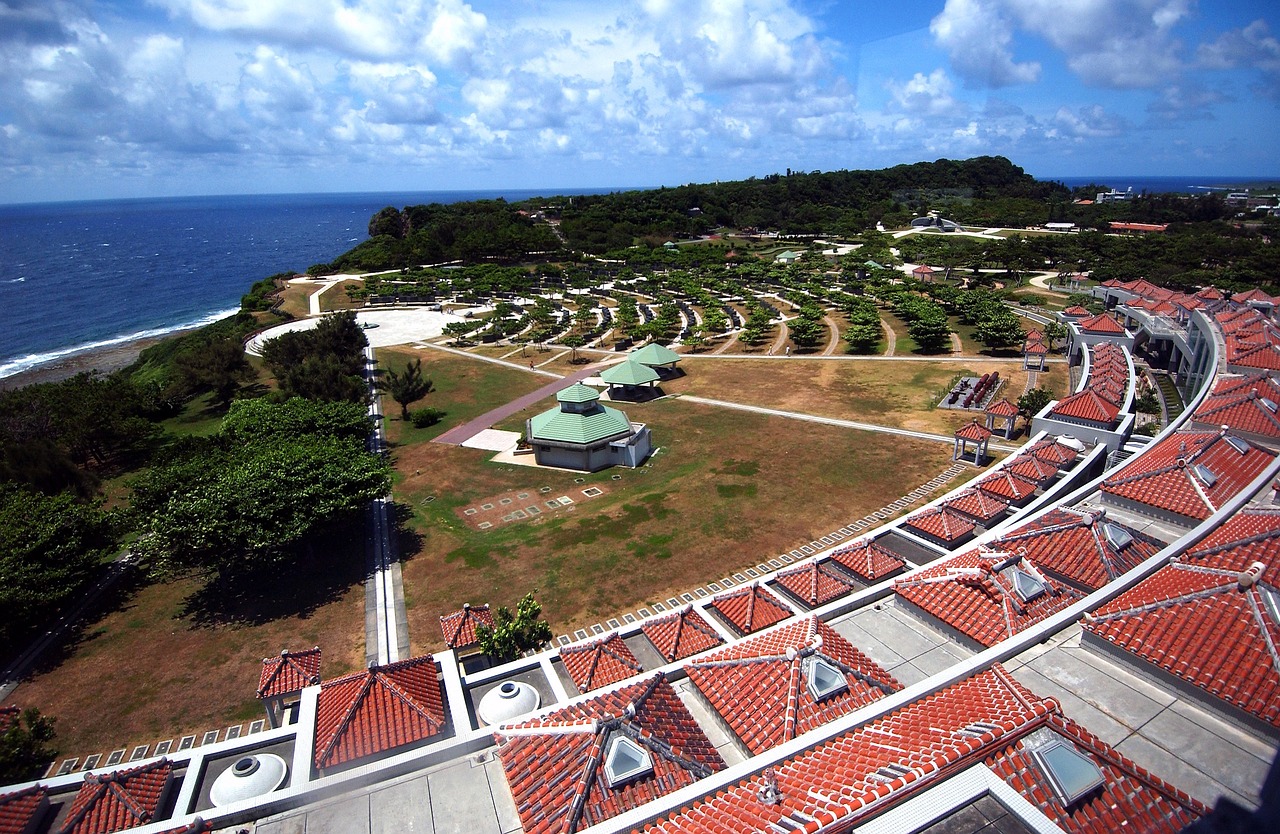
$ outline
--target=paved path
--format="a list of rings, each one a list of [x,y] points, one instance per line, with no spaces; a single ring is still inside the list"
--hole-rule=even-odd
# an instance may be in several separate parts
[[[963,344],[958,334],[954,333],[950,333],[950,341],[953,353],[963,353]]]
[[[484,430],[545,398],[553,395],[575,383],[597,374],[604,363],[594,363],[567,377],[557,377],[555,381],[492,410],[435,438],[433,442],[454,445],[459,445]]]
[[[395,551],[393,524],[389,510],[394,504],[390,495],[373,500],[367,509],[366,560],[366,662],[383,665],[407,658],[410,650],[400,562]],[[365,368],[371,396],[369,411],[375,427],[369,441],[370,450],[382,454],[386,449],[379,391],[375,385],[377,364],[373,347],[365,347]]]
[[[894,357],[896,350],[896,340],[897,342],[896,332],[890,324],[882,318],[880,321],[882,328],[886,335],[887,345],[884,357]]]
[[[761,414],[866,431],[876,432],[953,445],[956,439],[951,435],[940,435],[872,424],[749,405],[688,395],[683,395],[679,398],[686,401]],[[1010,452],[1016,451],[1021,446],[991,442],[989,448]]]
[[[837,324],[831,316],[824,316],[824,321],[831,330],[831,339],[823,353],[824,356],[830,356],[834,354],[841,343],[839,329]]]

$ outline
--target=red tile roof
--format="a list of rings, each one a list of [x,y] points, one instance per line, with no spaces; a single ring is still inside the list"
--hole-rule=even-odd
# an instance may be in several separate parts
[[[868,582],[873,582],[901,571],[906,564],[894,553],[871,540],[864,540],[841,548],[831,553],[830,559],[851,572],[857,577]]]
[[[1056,508],[992,543],[995,549],[1022,553],[1041,569],[1053,576],[1091,590],[1096,590],[1139,564],[1160,549],[1159,543],[1122,525],[1107,520],[1104,512],[1089,513],[1063,508]],[[1108,526],[1130,537],[1131,541],[1115,538],[1123,546],[1118,548],[1108,537]]]
[[[985,409],[986,413],[1001,417],[1015,417],[1019,414],[1018,407],[1006,398],[1003,398]]]
[[[1078,305],[1073,305],[1063,310],[1062,315],[1070,317],[1076,317],[1083,318],[1091,315],[1091,312],[1085,307]]]
[[[748,634],[767,628],[792,616],[794,612],[779,602],[755,582],[751,585],[714,597],[711,606],[727,619],[741,634]]]
[[[1256,287],[1241,293],[1234,293],[1230,300],[1234,302],[1261,302],[1271,304],[1277,304],[1277,299],[1267,294]]]
[[[982,441],[991,437],[992,432],[982,425],[975,418],[972,422],[964,426],[955,432],[955,438],[973,441]]]
[[[1252,343],[1243,343],[1228,336],[1226,340],[1227,350],[1227,364],[1232,366],[1264,369],[1271,370],[1280,370],[1280,340],[1269,338],[1266,342]]]
[[[1274,601],[1280,593],[1280,512],[1247,510],[1232,517],[1191,551],[1085,618],[1083,627],[1101,638],[1269,724],[1280,728],[1280,664],[1275,647],[1280,644],[1280,625],[1266,596]],[[1257,562],[1263,564],[1259,575],[1245,583],[1240,576]]]
[[[948,559],[911,576],[897,580],[894,587],[899,596],[983,646],[992,646],[1076,602],[1082,595],[1073,589],[1042,574],[1032,560],[1014,554],[978,548]],[[1026,602],[1014,588],[1014,569],[1023,572],[1042,582],[1046,591]]]
[[[1048,349],[1042,341],[1029,339],[1024,342],[1023,350],[1024,354],[1039,355],[1043,355],[1048,353]]]
[[[1053,417],[1092,423],[1102,426],[1109,427],[1115,423],[1120,413],[1119,406],[1105,398],[1092,388],[1088,388],[1060,400],[1048,413]]]
[[[278,657],[263,658],[259,687],[256,696],[261,699],[296,694],[306,687],[320,683],[321,650],[318,646],[311,649],[296,653],[283,649]]]
[[[445,643],[448,648],[464,648],[479,644],[475,628],[482,624],[490,628],[494,627],[494,618],[488,604],[480,606],[472,606],[468,603],[459,611],[440,617],[440,625]]]
[[[1124,813],[1139,831],[1175,832],[1208,809],[1142,770],[1061,716],[1057,701],[1037,698],[998,666],[913,702],[870,723],[838,735],[763,772],[754,774],[662,817],[644,830],[672,834],[724,834],[728,832],[844,830],[984,759],[1067,831],[1110,834],[1125,827],[1115,822]],[[1099,797],[1067,810],[1045,802],[1049,790],[1044,777],[1020,766],[1014,755],[1027,735],[1045,727],[1072,740],[1073,746],[1099,763],[1108,777]]]
[[[755,755],[902,688],[899,682],[821,620],[812,615],[725,647],[685,666],[686,673],[706,699],[747,748]],[[845,688],[819,700],[809,688],[809,677],[816,658],[844,675]]]
[[[592,826],[691,784],[724,768],[723,761],[661,672],[653,677],[566,707],[536,719],[502,727],[495,733],[499,757],[526,834],[565,834]],[[614,738],[623,737],[644,748],[653,764],[653,772],[612,787],[603,766]]]
[[[1007,511],[1009,506],[1008,502],[975,488],[970,488],[962,491],[954,498],[945,502],[943,506],[962,513],[978,522],[986,524],[999,517]]]
[[[1058,473],[1057,467],[1041,461],[1033,455],[1023,453],[1006,462],[1004,468],[1012,474],[1043,486],[1056,477]]]
[[[1224,378],[1216,382],[1210,395],[1202,403],[1195,413],[1194,418],[1195,423],[1217,426],[1225,425],[1237,431],[1268,437],[1280,437],[1280,415],[1276,412],[1280,403],[1280,388],[1269,373],[1256,375]]]
[[[440,682],[433,656],[426,655],[354,673],[325,683],[321,687],[317,709],[314,763],[317,768],[329,768],[424,740],[440,733],[447,723]]]
[[[1001,500],[1014,504],[1018,504],[1034,495],[1038,485],[1002,468],[982,479],[976,484],[977,488]]]
[[[165,758],[138,767],[99,775],[87,774],[83,785],[77,793],[59,834],[107,834],[140,826],[154,821],[167,792],[173,776],[174,766]]]
[[[1025,452],[1044,462],[1052,464],[1060,469],[1068,467],[1076,461],[1078,457],[1077,451],[1058,442],[1053,438],[1046,438],[1028,447]]]
[[[1223,300],[1225,297],[1222,292],[1213,286],[1208,286],[1200,289],[1194,296],[1207,301]]]
[[[642,631],[663,657],[670,662],[682,659],[720,645],[723,641],[717,632],[690,604],[680,611],[666,616],[645,621],[641,627]]]
[[[1104,497],[1112,496],[1166,511],[1190,519],[1205,519],[1228,500],[1238,494],[1270,464],[1275,454],[1236,438],[1231,441],[1243,444],[1246,450],[1243,454],[1220,432],[1179,432],[1155,444],[1119,474],[1105,480],[1101,487]],[[1206,473],[1213,478],[1212,486],[1205,480]]]
[[[778,584],[810,607],[817,607],[847,594],[858,586],[837,569],[814,558],[801,565],[777,573],[775,579]]]
[[[916,512],[904,520],[903,526],[914,532],[948,543],[957,542],[972,534],[976,529],[975,525],[967,516],[953,510],[943,504]]]
[[[27,834],[38,816],[42,816],[47,810],[47,789],[39,785],[33,785],[22,790],[0,795],[0,834]]]
[[[1077,323],[1081,330],[1088,333],[1117,335],[1122,336],[1126,334],[1126,329],[1112,317],[1106,314],[1097,314],[1081,320]]]
[[[599,639],[561,649],[560,658],[566,670],[582,694],[634,676],[645,670],[617,632],[612,632]]]

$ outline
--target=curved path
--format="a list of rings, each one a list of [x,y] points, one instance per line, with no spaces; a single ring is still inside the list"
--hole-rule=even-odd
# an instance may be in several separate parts
[[[500,421],[517,413],[531,405],[593,375],[597,374],[604,363],[598,362],[591,364],[569,376],[560,378],[534,391],[524,395],[479,416],[436,437],[432,442],[453,445],[459,445]]]
[[[789,329],[786,325],[786,319],[777,323],[779,330],[779,334],[771,346],[768,352],[772,355],[776,354],[782,350],[789,336]]]
[[[895,356],[897,339],[896,332],[890,324],[881,317],[880,321],[882,329],[886,335],[887,345],[883,357],[891,357]]]
[[[837,349],[840,344],[840,332],[837,324],[831,316],[824,316],[824,321],[830,329],[831,333],[831,340],[821,355],[828,356],[835,354]]]

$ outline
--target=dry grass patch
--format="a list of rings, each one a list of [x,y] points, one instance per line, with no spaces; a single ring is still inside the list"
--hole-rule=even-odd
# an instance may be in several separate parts
[[[682,364],[686,377],[663,384],[668,393],[683,393],[746,404],[939,434],[950,434],[980,413],[935,408],[938,401],[957,375],[978,376],[996,370],[1007,382],[1004,395],[1015,401],[1023,392],[1028,376],[1019,363],[978,358],[963,361],[902,361],[848,358],[837,361],[793,357],[782,361],[756,362],[741,359],[687,360]],[[1062,384],[1050,372],[1049,384]]]
[[[415,652],[440,645],[438,617],[467,601],[510,605],[533,588],[558,634],[690,589],[794,548],[862,516],[929,479],[949,464],[951,447],[755,415],[670,399],[623,407],[632,419],[650,424],[660,451],[647,467],[588,474],[490,464],[491,453],[427,443],[397,449],[397,500],[413,511],[411,525],[420,538],[404,566],[406,597]],[[580,497],[569,512],[481,531],[469,530],[456,513],[485,497],[520,489],[537,496],[541,487],[551,487],[550,495]],[[597,483],[607,484],[607,494],[587,500],[579,493]],[[523,414],[501,428],[522,427]],[[529,409],[530,414],[552,406],[549,400]]]

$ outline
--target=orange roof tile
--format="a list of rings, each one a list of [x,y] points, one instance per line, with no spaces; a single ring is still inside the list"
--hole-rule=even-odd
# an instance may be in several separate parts
[[[1234,293],[1230,299],[1234,302],[1260,302],[1270,304],[1277,304],[1277,299],[1269,295],[1258,288],[1255,287],[1241,293]]]
[[[857,588],[856,584],[847,578],[838,570],[816,559],[812,559],[801,565],[777,573],[775,577],[776,583],[788,591],[796,598],[810,607],[816,607],[844,595]]]
[[[33,830],[32,825],[38,816],[42,816],[46,812],[48,791],[44,786],[32,785],[22,790],[0,795],[0,834],[26,834]]]
[[[642,631],[663,657],[670,662],[682,659],[722,644],[723,640],[715,630],[692,606],[688,605],[680,611],[663,617],[647,620],[641,626]]]
[[[906,565],[896,554],[871,540],[865,540],[841,548],[831,553],[831,560],[851,572],[860,579],[869,582],[873,582],[901,571]]]
[[[984,760],[1015,788],[1066,830],[1086,834],[1111,834],[1128,821],[1140,823],[1140,830],[1172,834],[1209,809],[1138,767],[1061,715],[1057,701],[1037,697],[997,666],[921,698],[867,724],[835,736],[760,773],[756,773],[666,815],[644,829],[653,834],[727,834],[733,832],[804,830],[848,830],[859,822],[933,786],[959,770]],[[1047,778],[1036,768],[1023,767],[1017,757],[1024,739],[1041,728],[1069,740],[1077,750],[1093,759],[1107,774],[1099,794],[1065,809],[1050,802]]]
[[[1009,508],[1008,502],[990,494],[974,488],[968,488],[959,493],[952,499],[945,502],[943,506],[962,513],[980,523],[987,525],[993,520],[1003,515]]]
[[[1092,423],[1108,427],[1112,425],[1119,416],[1120,410],[1116,404],[1109,401],[1092,388],[1087,388],[1061,400],[1050,410],[1049,415],[1053,417]]]
[[[1040,460],[1033,455],[1023,453],[1007,461],[1004,468],[1012,474],[1042,486],[1053,480],[1058,474],[1058,468]]]
[[[479,625],[484,625],[490,628],[494,627],[494,618],[489,605],[473,606],[468,603],[461,610],[440,617],[440,624],[445,643],[448,648],[464,648],[479,644],[475,629]]]
[[[1038,488],[1037,484],[1009,471],[1004,467],[985,477],[976,484],[976,488],[989,494],[994,497],[1012,504],[1019,504],[1033,496]]]
[[[645,670],[617,632],[611,632],[599,639],[561,649],[560,656],[562,663],[580,691],[584,693],[631,677]]]
[[[992,432],[982,425],[975,419],[955,432],[955,438],[972,441],[982,441],[991,437]]]
[[[329,768],[424,740],[441,733],[447,722],[440,683],[433,656],[426,655],[346,675],[325,683],[321,687],[317,709],[314,763],[317,768]]]
[[[1082,318],[1092,315],[1088,309],[1079,305],[1073,305],[1063,310],[1062,315],[1075,318]]]
[[[1085,618],[1083,626],[1092,633],[1175,676],[1276,727],[1280,727],[1280,663],[1274,649],[1280,642],[1280,623],[1275,620],[1266,596],[1274,601],[1280,593],[1280,512],[1246,510],[1228,520],[1191,552],[1180,558]],[[1246,585],[1240,575],[1258,561],[1263,565],[1259,575]]]
[[[1000,550],[1022,553],[1045,572],[1094,591],[1133,568],[1160,549],[1157,542],[1122,525],[1107,521],[1103,512],[1093,514],[1062,508],[1057,508],[993,542],[992,546]]]
[[[950,509],[944,504],[916,512],[905,519],[903,525],[911,531],[948,543],[959,542],[972,534],[976,528],[973,522],[966,516]]]
[[[161,759],[135,768],[97,775],[90,773],[85,776],[85,782],[76,795],[59,834],[110,834],[154,822],[167,793],[173,777],[174,766],[166,759]]]
[[[764,629],[792,616],[793,612],[778,601],[755,582],[751,585],[715,596],[711,605],[742,634],[748,634]]]
[[[306,687],[320,683],[321,650],[318,646],[312,649],[294,653],[283,649],[278,657],[263,658],[259,687],[256,696],[261,699],[296,694]]]
[[[1060,469],[1068,467],[1078,459],[1078,452],[1060,443],[1054,438],[1050,437],[1031,445],[1025,450],[1025,454],[1029,454],[1046,463],[1052,464]]]
[[[1077,323],[1081,330],[1088,333],[1099,334],[1126,335],[1126,329],[1112,317],[1106,314],[1099,314],[1081,320]]]
[[[988,406],[985,410],[986,413],[1001,417],[1015,417],[1019,414],[1018,407],[1006,398],[1002,399]]]
[[[1041,574],[1033,561],[1018,555],[979,548],[937,563],[918,573],[895,581],[894,589],[899,596],[983,646],[991,646],[1076,602],[1082,595],[1073,589]],[[1016,589],[1017,574],[1015,570],[1036,580],[1043,586],[1043,592],[1028,599]]]
[[[1105,480],[1100,488],[1105,496],[1112,496],[1166,511],[1190,519],[1205,519],[1228,500],[1238,494],[1270,464],[1274,453],[1220,432],[1179,432],[1155,444],[1119,474]]]
[[[902,688],[900,683],[820,619],[812,615],[730,645],[684,667],[689,678],[752,754],[762,752]],[[845,679],[837,690],[825,695],[820,688],[811,688],[816,663],[820,661],[832,673]]]
[[[566,834],[592,826],[693,783],[724,768],[723,761],[662,673],[555,711],[541,717],[501,727],[495,734],[499,757],[524,831],[528,834]],[[652,765],[652,771],[612,785],[605,764],[613,743],[622,737],[643,750]]]
[[[1194,418],[1196,423],[1218,426],[1225,425],[1237,431],[1268,437],[1280,437],[1280,388],[1267,374],[1259,377],[1244,377],[1248,390],[1239,390],[1243,387],[1238,382],[1224,387],[1228,393],[1220,393],[1220,387],[1216,383],[1210,396],[1205,399],[1195,413]]]

